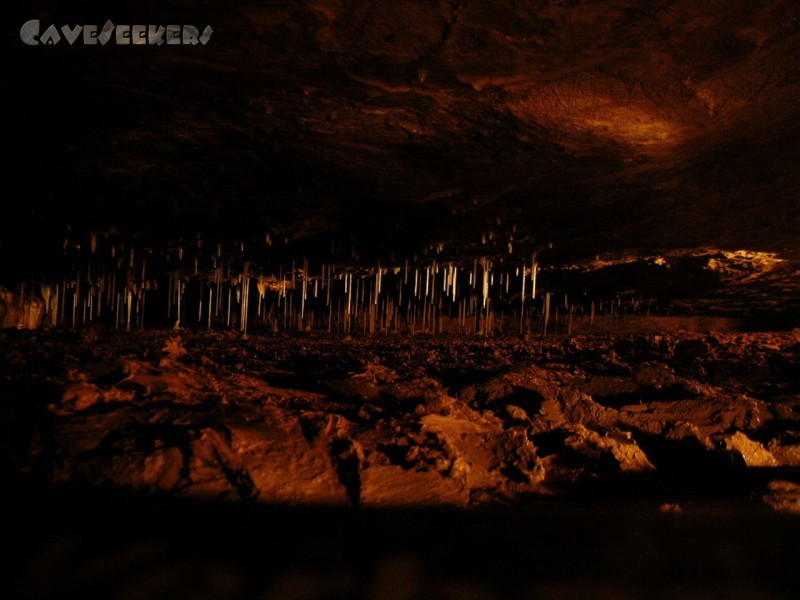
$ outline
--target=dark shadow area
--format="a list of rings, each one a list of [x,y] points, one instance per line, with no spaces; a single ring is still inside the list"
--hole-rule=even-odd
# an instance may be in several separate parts
[[[653,482],[671,497],[747,498],[754,491],[749,486],[748,474],[749,470],[741,456],[718,450],[710,450],[695,438],[685,438],[678,440],[669,439],[664,435],[655,435],[642,432],[635,432],[635,439],[657,470]]]
[[[41,489],[19,487],[4,522],[7,548],[13,549],[3,587],[7,598],[58,598],[147,596],[241,598],[307,597],[312,598],[453,598],[481,592],[481,598],[576,597],[672,598],[692,595],[704,597],[737,594],[755,598],[792,598],[800,582],[794,563],[800,537],[800,520],[731,503],[697,503],[681,513],[664,513],[648,503],[591,503],[542,500],[518,507],[461,510],[424,507],[373,509],[320,506],[277,506],[180,500],[114,490],[62,487]]]
[[[603,406],[618,409],[624,406],[642,404],[664,402],[672,402],[686,400],[693,400],[699,397],[699,392],[689,390],[684,384],[674,384],[669,386],[657,387],[644,387],[639,391],[635,392],[593,396],[594,401]]]

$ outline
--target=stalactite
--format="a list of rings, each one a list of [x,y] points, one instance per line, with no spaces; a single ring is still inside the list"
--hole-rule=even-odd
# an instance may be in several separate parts
[[[249,309],[249,287],[250,281],[249,270],[250,266],[248,262],[245,262],[242,275],[241,276],[241,289],[240,312],[240,329],[245,337],[247,336],[248,317]]]
[[[432,244],[425,254],[401,258],[388,264],[381,260],[368,267],[353,261],[336,265],[333,256],[285,258],[259,257],[261,245],[240,240],[220,242],[193,236],[191,245],[173,241],[163,252],[135,242],[125,243],[100,237],[79,241],[71,233],[66,244],[63,271],[20,289],[22,302],[37,294],[43,297],[48,327],[112,326],[116,328],[173,327],[228,327],[246,334],[267,329],[274,331],[321,331],[367,334],[424,331],[431,333],[454,332],[492,335],[513,329],[521,334],[532,331],[563,334],[585,325],[594,326],[599,316],[622,322],[629,317],[657,310],[657,306],[639,296],[622,295],[614,298],[593,298],[550,287],[549,267],[543,271],[535,252],[527,259],[507,259],[498,237],[489,231],[488,241],[496,240],[497,250],[461,261],[443,257],[443,250]]]
[[[546,335],[548,330],[549,320],[550,322],[551,302],[551,293],[547,291],[544,295],[544,315],[543,334]]]
[[[210,330],[212,327],[212,315],[213,297],[214,289],[209,285],[208,292],[208,296],[207,319],[207,328]]]

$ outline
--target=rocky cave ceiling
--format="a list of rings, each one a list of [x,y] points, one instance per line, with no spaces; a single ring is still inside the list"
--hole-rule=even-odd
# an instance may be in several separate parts
[[[5,7],[3,87],[7,165],[4,235],[6,248],[26,243],[33,254],[51,230],[58,245],[66,223],[87,229],[147,230],[162,235],[262,235],[266,229],[295,245],[292,251],[313,253],[333,235],[352,240],[360,252],[399,257],[442,243],[452,257],[485,252],[488,231],[502,254],[509,234],[521,254],[552,242],[551,260],[565,262],[617,252],[653,253],[708,248],[770,252],[791,263],[800,257],[797,233],[800,222],[800,9],[793,0],[659,0],[422,1],[311,0],[302,2],[137,2],[34,2]],[[192,24],[215,29],[206,46],[24,46],[18,28],[30,18],[49,24]]]

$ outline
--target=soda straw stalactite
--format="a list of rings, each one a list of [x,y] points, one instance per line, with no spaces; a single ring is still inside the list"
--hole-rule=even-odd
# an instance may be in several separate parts
[[[127,330],[155,327],[235,329],[245,336],[260,331],[284,332],[315,331],[353,335],[375,335],[383,333],[455,333],[486,336],[514,333],[570,334],[584,327],[597,327],[600,321],[622,326],[634,315],[655,313],[659,305],[633,294],[601,298],[551,286],[550,267],[543,268],[536,250],[525,259],[508,258],[503,241],[490,230],[483,254],[460,258],[446,255],[443,244],[433,244],[420,255],[393,256],[387,264],[382,256],[367,265],[357,262],[358,248],[350,246],[353,259],[338,263],[333,255],[293,256],[286,249],[277,257],[275,245],[229,240],[207,240],[197,236],[197,244],[186,245],[179,240],[160,246],[149,241],[110,239],[96,235],[80,244],[73,232],[65,244],[61,270],[20,287],[18,301],[22,310],[39,295],[45,308],[47,326],[75,328],[106,325]],[[515,236],[515,252],[522,242]],[[330,248],[339,253],[336,243]]]
[[[212,321],[214,293],[214,289],[210,284],[208,287],[208,295],[207,318],[207,328],[210,330],[212,327]]]
[[[547,291],[544,295],[544,316],[543,331],[543,335],[547,335],[548,327],[550,319],[551,305],[551,293]]]
[[[241,309],[240,328],[244,337],[247,338],[247,331],[249,308],[249,295],[250,277],[249,270],[250,266],[248,262],[245,262],[242,277],[240,311]]]
[[[126,331],[130,331],[131,329],[132,308],[133,288],[133,283],[129,280],[126,289],[125,303],[126,313]]]

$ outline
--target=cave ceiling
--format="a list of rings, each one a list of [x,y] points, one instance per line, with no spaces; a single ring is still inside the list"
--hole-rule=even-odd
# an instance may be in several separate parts
[[[75,227],[150,231],[160,235],[262,235],[266,230],[302,251],[315,252],[329,236],[347,239],[361,251],[397,259],[436,246],[455,256],[487,251],[487,234],[502,254],[510,237],[521,254],[552,244],[551,259],[565,263],[608,254],[682,252],[703,247],[765,252],[793,262],[798,258],[800,215],[800,8],[794,0],[750,1],[667,0],[395,1],[322,0],[298,2],[107,2],[18,3],[5,7],[3,89],[8,171],[4,233],[7,246],[44,231]],[[30,18],[49,24],[190,24],[215,30],[207,44],[192,46],[57,45],[32,47],[20,43],[19,27]]]

